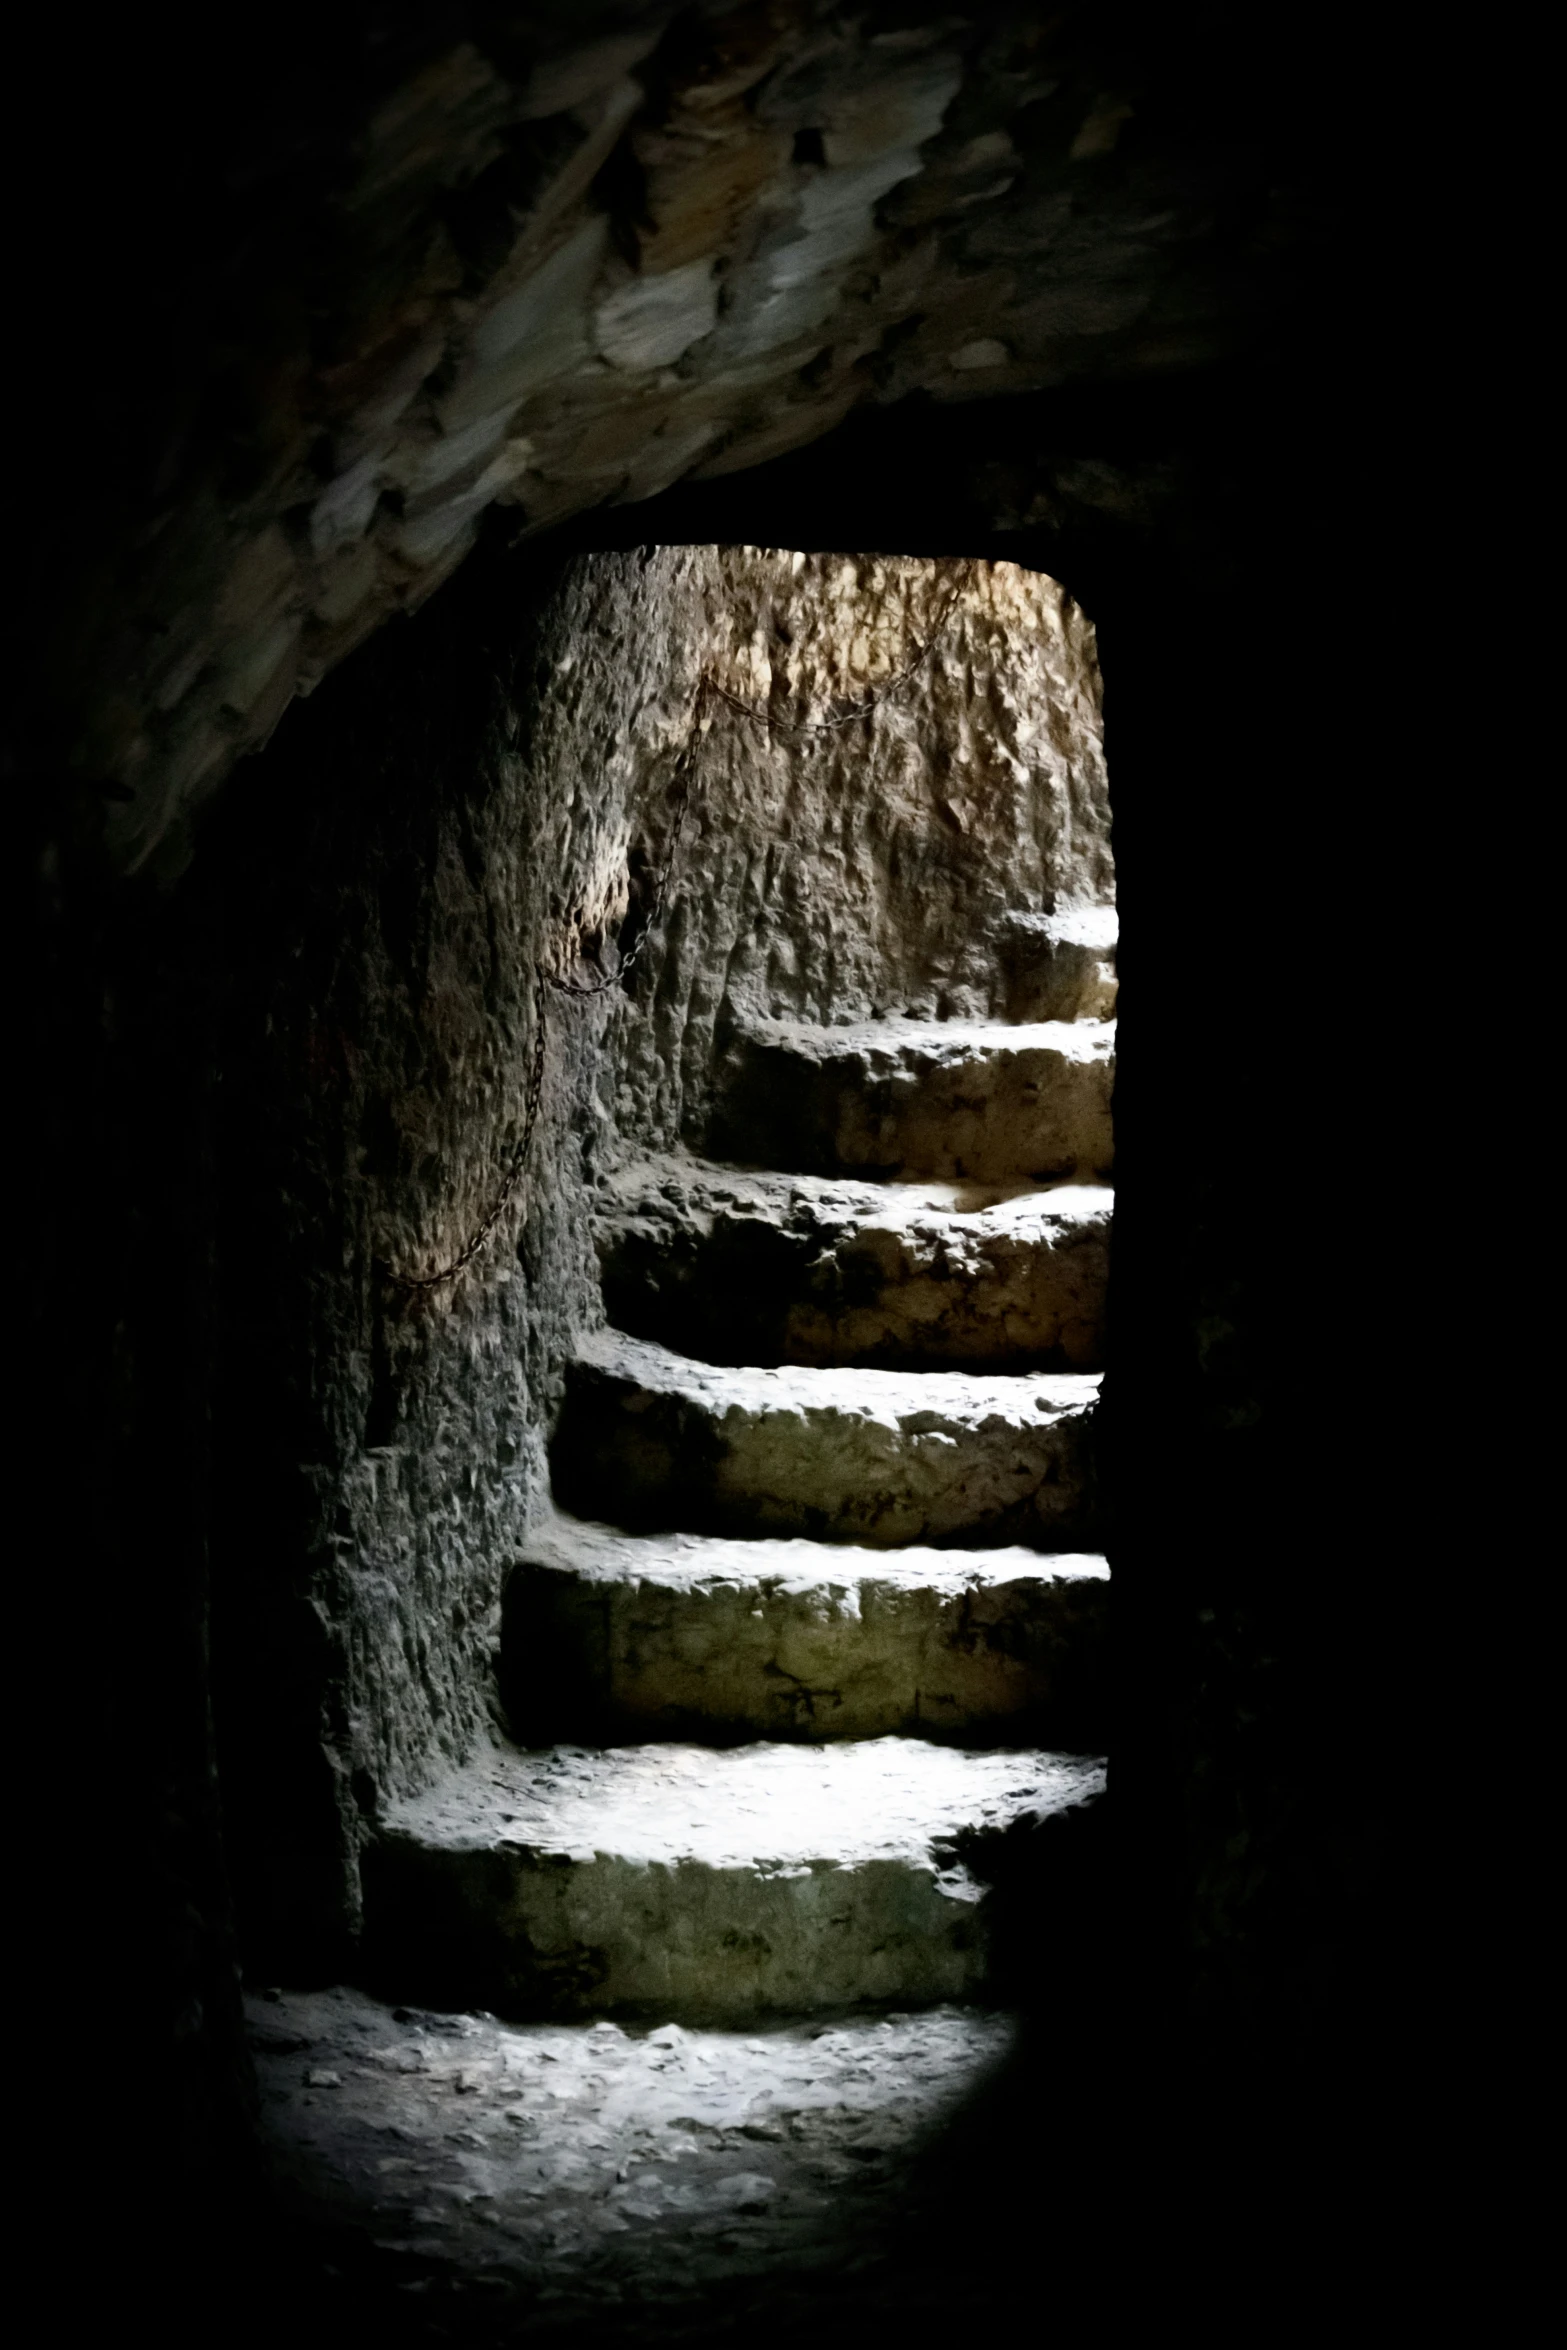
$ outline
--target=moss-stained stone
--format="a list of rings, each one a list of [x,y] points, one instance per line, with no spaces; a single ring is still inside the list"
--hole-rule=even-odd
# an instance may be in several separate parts
[[[968,1996],[984,1988],[990,1958],[984,1863],[991,1842],[1092,1799],[1104,1782],[1098,1762],[1043,1752],[972,1753],[889,1737],[828,1747],[757,1745],[719,1752],[688,1746],[493,1751],[387,1815],[369,1863],[370,1966],[387,1989],[501,2013],[569,2016],[623,2010],[719,2017],[880,2002],[915,2003]]]
[[[908,1734],[978,1744],[1015,1740],[1079,1748],[1101,1741],[1109,1569],[1100,1555],[1010,1549],[956,1552],[912,1547],[886,1553],[794,1540],[733,1541],[692,1535],[640,1537],[551,1514],[533,1531],[507,1583],[503,1621],[503,1688],[513,1729],[529,1745],[572,1736],[598,1743],[653,1738],[829,1740]]]
[[[488,1734],[501,1581],[538,1513],[568,1363],[604,1316],[593,1222],[623,1164],[672,1150],[710,1114],[715,1050],[757,1020],[842,1021],[1005,1017],[1009,914],[1106,905],[1112,888],[1093,631],[1053,581],[1006,565],[670,546],[466,577],[403,644],[378,643],[237,782],[203,853],[216,930],[247,943],[247,967],[223,994],[223,1252],[236,1268],[225,1392],[217,1405],[216,1596],[221,1718],[238,1757],[225,1785],[252,1910],[350,1941],[358,1922],[357,1856],[380,1810],[462,1761]],[[942,1407],[925,1435],[833,1409],[821,1429],[847,1481],[830,1508],[779,1521],[764,1468],[758,1530],[866,1541],[1078,1541],[1059,1509],[1080,1495],[1082,1447],[1070,1409],[959,1436],[934,1389],[913,1408]],[[802,749],[725,704],[699,739],[687,820],[661,909],[627,983],[583,1003],[547,993],[543,1107],[519,1180],[483,1249],[459,1279],[410,1294],[393,1278],[450,1265],[490,1212],[519,1145],[539,1012],[535,973],[603,970],[648,925],[672,850],[678,769],[704,670],[748,702],[796,716],[890,686],[927,641],[926,658],[869,716]],[[914,1236],[880,1292],[892,1315],[989,1283],[1014,1211],[1003,1202],[967,1278],[940,1283],[964,1217]],[[850,1289],[885,1244],[867,1232],[843,1248]],[[896,1458],[890,1502],[866,1502],[878,1446]],[[1058,1262],[1098,1256],[1098,1241],[1051,1230]],[[988,1467],[967,1497],[951,1468],[975,1442]],[[795,1442],[778,1498],[815,1478]],[[752,1524],[752,1499],[726,1475],[722,1498]]]

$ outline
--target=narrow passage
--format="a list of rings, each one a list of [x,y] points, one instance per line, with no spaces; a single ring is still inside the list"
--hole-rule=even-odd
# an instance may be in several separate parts
[[[1104,906],[1033,918],[1018,1022],[756,1023],[728,1058],[721,1161],[665,1152],[623,1167],[602,1199],[598,1236],[610,1326],[580,1341],[553,1452],[554,1502],[508,1585],[501,1678],[514,1738],[386,1818],[366,1886],[372,1977],[398,2007],[342,1990],[255,2003],[275,2128],[303,2191],[378,2204],[377,2241],[411,2293],[483,2284],[607,2322],[612,2307],[650,2313],[841,2263],[888,2221],[919,2150],[1008,2054],[1008,1904],[1040,1823],[1091,1798],[1101,1783],[1106,1562],[1097,1551],[1093,1443],[1110,1215],[1115,915]]]

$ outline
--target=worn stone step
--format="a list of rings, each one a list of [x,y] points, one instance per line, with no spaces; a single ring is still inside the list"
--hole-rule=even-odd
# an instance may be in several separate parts
[[[1113,1018],[1116,1010],[1118,919],[1114,906],[1088,906],[1047,913],[1010,913],[1001,930],[1001,958],[1007,984],[1006,1007],[1008,1019],[1020,1022]]]
[[[1104,1743],[1103,1668],[1110,1569],[1099,1554],[1045,1554],[1019,1547],[957,1552],[918,1547],[887,1552],[794,1539],[729,1540],[693,1535],[636,1536],[551,1513],[532,1532],[504,1590],[501,1681],[512,1729],[529,1746],[570,1738],[601,1744],[664,1738],[831,1740],[905,1733],[972,1743],[1022,1742],[1080,1749]]]
[[[641,1532],[680,1530],[727,1535],[801,1535],[829,1542],[982,1546],[1016,1542],[1057,1549],[1087,1541],[1093,1518],[1092,1416],[1099,1384],[1096,1374],[913,1373],[856,1368],[714,1366],[618,1331],[585,1337],[567,1368],[566,1395],[552,1454],[555,1495],[565,1509]]]
[[[995,1917],[986,1887],[1015,1875],[1026,1832],[1090,1801],[1104,1783],[1097,1760],[1036,1751],[977,1752],[892,1737],[830,1746],[757,1745],[718,1751],[686,1745],[493,1751],[426,1793],[387,1810],[366,1860],[366,1947],[374,1986],[409,1997],[516,2016],[627,2012],[721,2016],[972,1997],[983,1989],[993,1961]]]
[[[806,1173],[852,1173],[992,1182],[1109,1175],[1113,1161],[1111,1102],[1114,1068],[1114,1023],[1082,1020],[1013,1025],[989,1021],[888,1020],[834,1027],[783,1021],[760,1023],[737,1034],[725,1051],[707,1147],[718,1158]]]
[[[890,1368],[968,1365],[1001,1369],[1092,1368],[1101,1358],[1113,1191],[1104,1185],[985,1185],[936,1181],[885,1184],[729,1168],[673,1152],[623,1166],[600,1193],[596,1226],[606,1309],[614,1325],[716,1363],[870,1364]]]

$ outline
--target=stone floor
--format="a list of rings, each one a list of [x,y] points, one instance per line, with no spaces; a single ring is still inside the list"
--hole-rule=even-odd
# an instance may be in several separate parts
[[[973,2007],[781,2021],[740,2031],[502,2024],[493,2017],[394,2009],[351,1989],[267,1993],[249,2003],[268,2143],[285,2211],[302,2226],[307,2250],[300,2292],[319,2316],[340,2297],[376,2337],[668,2341],[771,2338],[775,2334],[867,2340],[901,2303],[900,2338],[1006,2293],[1009,2263],[993,2254],[983,2280],[953,2252],[963,2204],[949,2192],[953,2167],[969,2170],[965,2135],[982,2140],[981,2172],[999,2162],[1006,2124],[998,2121],[1024,2037],[1014,2016]],[[928,2227],[933,2201],[946,2221]]]

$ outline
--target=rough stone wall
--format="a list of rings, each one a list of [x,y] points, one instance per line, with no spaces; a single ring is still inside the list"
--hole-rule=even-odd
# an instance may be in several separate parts
[[[281,1931],[354,1933],[358,1850],[382,1796],[415,1787],[486,1734],[499,1582],[543,1486],[543,1442],[571,1334],[602,1318],[588,1210],[596,1179],[622,1150],[701,1134],[715,1046],[736,1018],[780,1013],[820,1020],[987,1011],[1006,992],[1001,914],[1104,897],[1110,882],[1092,631],[1053,582],[1012,568],[672,548],[582,557],[495,602],[483,578],[404,642],[376,648],[259,769],[280,853],[256,854],[257,810],[240,791],[209,858],[224,933],[247,944],[225,1036],[226,1384],[219,1406],[219,1710],[255,1905]],[[704,663],[730,690],[795,716],[888,681],[940,620],[927,662],[875,715],[798,749],[721,703],[711,709],[666,912],[629,984],[585,1002],[545,993],[546,1083],[527,1172],[488,1249],[455,1283],[412,1297],[386,1277],[447,1264],[486,1215],[519,1141],[538,1010],[536,964],[583,978],[645,919],[668,847],[677,769]]]
[[[603,1009],[552,1006],[543,1101],[528,1174],[492,1246],[459,1282],[412,1296],[386,1277],[446,1263],[488,1211],[518,1141],[538,1007],[533,972],[565,904],[594,886],[617,778],[589,754],[567,775],[548,726],[530,734],[534,678],[569,660],[569,614],[545,598],[507,610],[498,636],[475,630],[470,607],[430,616],[416,643],[375,648],[344,696],[258,770],[271,822],[240,796],[207,861],[226,932],[245,943],[245,979],[232,993],[225,1043],[224,1336],[214,1568],[219,1725],[244,1894],[256,1930],[288,1949],[350,1939],[357,1925],[357,1852],[380,1797],[470,1749],[485,1727],[492,1612],[502,1567],[542,1477],[541,1435],[562,1346],[596,1286],[577,1203],[593,1133],[574,1119]]]
[[[827,1024],[902,1015],[934,1020],[1004,1013],[1007,987],[1004,936],[1008,915],[1114,899],[1092,627],[1050,579],[1012,566],[740,550],[660,550],[647,575],[654,610],[668,617],[669,705],[683,719],[703,665],[723,688],[780,723],[778,729],[710,700],[664,922],[619,1022],[617,1120],[624,1136],[651,1143],[700,1140],[707,1126],[714,1056],[739,1021],[788,1017]],[[840,711],[891,687],[867,720],[803,739],[781,729]],[[667,751],[661,739],[631,727],[639,801]],[[898,683],[912,656],[929,644],[913,675]],[[615,643],[589,620],[587,642]]]

